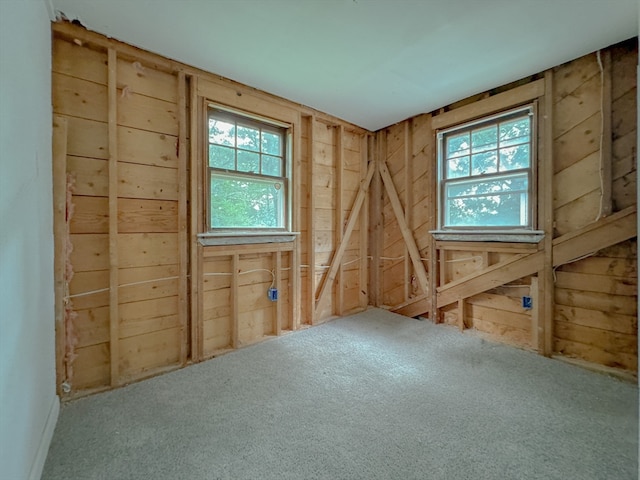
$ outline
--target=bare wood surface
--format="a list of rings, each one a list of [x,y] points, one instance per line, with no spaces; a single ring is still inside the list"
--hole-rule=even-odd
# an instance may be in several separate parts
[[[553,256],[553,267],[561,265],[573,259],[590,254],[637,236],[636,223],[636,207],[634,206],[581,229],[553,240],[553,248],[559,252]],[[509,259],[495,264],[483,270],[448,283],[438,288],[438,309],[456,301],[460,298],[467,298],[526,276],[534,274],[542,267],[544,268],[545,252],[539,251],[533,254],[518,254]]]
[[[554,78],[552,70],[548,70],[545,74],[544,80],[545,84],[545,92],[543,104],[543,117],[540,138],[542,145],[540,184],[538,186],[539,203],[545,236],[542,242],[544,250],[544,263],[539,275],[539,292],[538,296],[539,310],[538,337],[537,341],[539,352],[545,355],[551,355],[553,348],[554,309],[554,290],[553,267],[555,251],[553,247],[554,225],[554,143],[553,138],[554,116],[553,100],[554,94]]]
[[[393,312],[410,317],[415,317],[431,311],[431,303],[428,295],[420,295],[408,300],[402,304],[394,306],[389,310]]]
[[[61,387],[66,378],[64,363],[66,343],[65,305],[68,287],[66,279],[67,244],[67,213],[66,209],[67,197],[67,179],[66,164],[68,127],[66,118],[54,114],[53,127],[53,149],[52,153],[53,167],[52,171],[53,179],[53,204],[54,250],[55,312],[56,354],[56,391],[60,397],[63,393]]]
[[[301,148],[302,144],[302,117],[299,113],[294,128],[292,179],[294,213],[292,217],[292,230],[296,232],[301,232],[302,228],[302,221],[301,217],[302,205],[302,152]],[[291,330],[297,330],[300,323],[302,287],[301,284],[301,239],[299,236],[295,241],[290,264],[291,272],[289,281],[291,285],[290,312],[289,310]]]
[[[461,298],[458,301],[458,307],[457,311],[458,319],[458,327],[461,332],[464,330],[465,326],[466,308],[466,304],[465,299]]]
[[[441,114],[437,115],[432,118],[432,127],[434,130],[444,128],[469,120],[522,104],[540,97],[545,94],[545,84],[543,79],[541,79],[496,95],[487,98]]]
[[[557,238],[553,240],[553,266],[559,266],[578,258],[610,246],[615,245],[636,236],[637,212],[637,207],[634,205],[582,228]]]
[[[274,252],[274,274],[275,280],[274,285],[278,293],[278,298],[274,306],[274,321],[273,330],[275,335],[280,336],[282,329],[282,316],[283,310],[281,306],[282,298],[281,299],[282,293],[282,259],[281,252]]]
[[[119,263],[118,254],[118,150],[117,127],[117,57],[115,49],[108,49],[108,121],[109,143],[109,187],[108,191],[109,205],[109,253],[110,289],[109,293],[110,323],[110,338],[109,342],[110,356],[110,376],[111,386],[119,386],[120,378],[119,366],[120,362],[119,343],[119,304],[118,291],[119,287],[118,276]]]
[[[361,216],[359,246],[360,244],[359,281],[359,305],[362,309],[366,308],[369,302],[369,288],[367,284],[369,276],[369,264],[368,257],[369,249],[368,236],[370,204],[370,189],[367,193],[363,207],[363,212]],[[375,163],[370,157],[372,153],[369,147],[369,135],[361,135],[360,148],[361,159],[360,168],[360,176],[366,173],[368,162]]]
[[[203,270],[203,249],[198,240],[197,236],[204,228],[202,211],[203,207],[202,165],[200,140],[201,136],[199,128],[202,104],[201,100],[197,94],[198,77],[190,77],[190,152],[189,159],[190,189],[189,234],[190,278],[190,340],[191,360],[197,362],[201,360],[203,353],[203,344],[202,332],[204,319],[202,306]]]
[[[602,138],[600,171],[602,186],[602,207],[600,213],[601,216],[607,216],[611,214],[613,210],[612,189],[613,185],[612,180],[613,149],[612,112],[612,73],[611,50],[607,49],[602,53],[603,73],[602,98]]]
[[[385,162],[380,163],[380,173],[392,206],[405,243],[412,261],[415,272],[421,287],[425,293],[428,289],[428,280],[426,271],[423,264],[413,236],[405,221],[404,214],[402,207],[390,174]]]
[[[231,290],[230,294],[231,308],[231,348],[238,348],[239,344],[239,318],[240,314],[239,303],[239,254],[236,253],[232,255],[231,275]]]
[[[316,297],[316,270],[315,266],[316,260],[316,246],[315,215],[316,207],[314,185],[315,156],[314,153],[315,123],[316,121],[314,116],[310,116],[308,129],[307,180],[307,226],[308,244],[307,249],[308,271],[308,287],[307,310],[309,317],[305,323],[315,325],[316,315],[315,311]]]
[[[351,209],[344,234],[343,240],[336,250],[331,262],[330,267],[324,282],[321,287],[315,307],[317,316],[322,311],[323,303],[326,299],[328,290],[332,285],[335,279],[337,271],[341,263],[345,251],[359,215],[360,211],[373,176],[375,166],[372,162],[368,168],[366,177],[362,181],[358,193]]]
[[[185,73],[179,71],[177,88],[178,104],[178,120],[179,124],[178,153],[179,160],[178,169],[178,229],[179,281],[178,294],[179,298],[180,338],[180,364],[185,365],[187,361],[188,345],[189,314],[188,305],[189,300],[188,289],[189,268],[188,264],[189,240],[187,227],[188,215],[188,210],[187,153],[187,89]]]
[[[371,260],[369,268],[369,293],[370,303],[375,306],[380,306],[382,303],[382,286],[380,266],[380,258],[382,251],[383,219],[382,216],[382,182],[379,172],[379,166],[381,155],[384,150],[383,146],[384,142],[384,130],[378,132],[376,136],[370,139],[371,148],[374,158],[372,163],[375,165],[375,174],[372,180],[370,199],[370,210],[371,220],[369,224],[369,244],[371,256]]]
[[[541,276],[539,271],[538,277],[535,276],[531,277],[531,283],[529,289],[529,295],[532,301],[531,320],[531,334],[532,332],[531,344],[532,348],[540,353],[543,353],[543,333],[544,333],[542,324],[544,320],[541,317],[542,310],[541,309],[538,300],[540,297],[540,280]]]
[[[335,141],[335,187],[336,203],[335,216],[336,222],[334,227],[335,237],[335,244],[340,245],[343,241],[344,235],[344,208],[343,204],[344,200],[343,183],[343,160],[344,156],[343,143],[343,138],[344,132],[342,126],[334,127]],[[335,296],[334,311],[338,316],[342,316],[344,311],[344,301],[343,270],[340,264],[338,266],[334,285],[335,291]]]

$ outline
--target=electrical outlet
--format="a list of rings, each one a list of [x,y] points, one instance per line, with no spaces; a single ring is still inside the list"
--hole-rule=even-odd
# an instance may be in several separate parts
[[[522,307],[527,310],[532,309],[533,305],[533,302],[531,297],[529,296],[523,296],[522,299]]]
[[[278,291],[277,289],[272,287],[273,288],[269,288],[267,293],[270,301],[274,302],[278,300]]]

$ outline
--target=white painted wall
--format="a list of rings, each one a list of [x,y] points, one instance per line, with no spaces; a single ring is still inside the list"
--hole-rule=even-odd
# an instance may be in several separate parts
[[[0,0],[0,469],[2,478],[15,480],[39,478],[57,417],[59,403],[55,392],[53,248],[51,138],[52,133],[51,82],[51,32],[47,6],[44,0]]]

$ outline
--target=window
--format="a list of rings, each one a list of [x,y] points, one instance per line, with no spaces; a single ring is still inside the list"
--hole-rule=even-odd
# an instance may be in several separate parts
[[[287,128],[279,125],[268,123],[210,106],[208,110],[208,154],[209,188],[210,199],[208,221],[209,230],[221,232],[262,231],[285,231],[289,228],[288,221],[288,193]]]
[[[440,230],[533,230],[535,224],[533,217],[535,200],[533,196],[534,168],[534,137],[533,105],[451,128],[438,133]]]

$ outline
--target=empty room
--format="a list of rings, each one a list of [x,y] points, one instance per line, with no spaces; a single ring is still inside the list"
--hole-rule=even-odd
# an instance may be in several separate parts
[[[9,480],[108,479],[638,479],[638,457],[637,124],[638,0],[450,0],[129,0],[0,0],[1,289],[0,344],[0,476]]]

